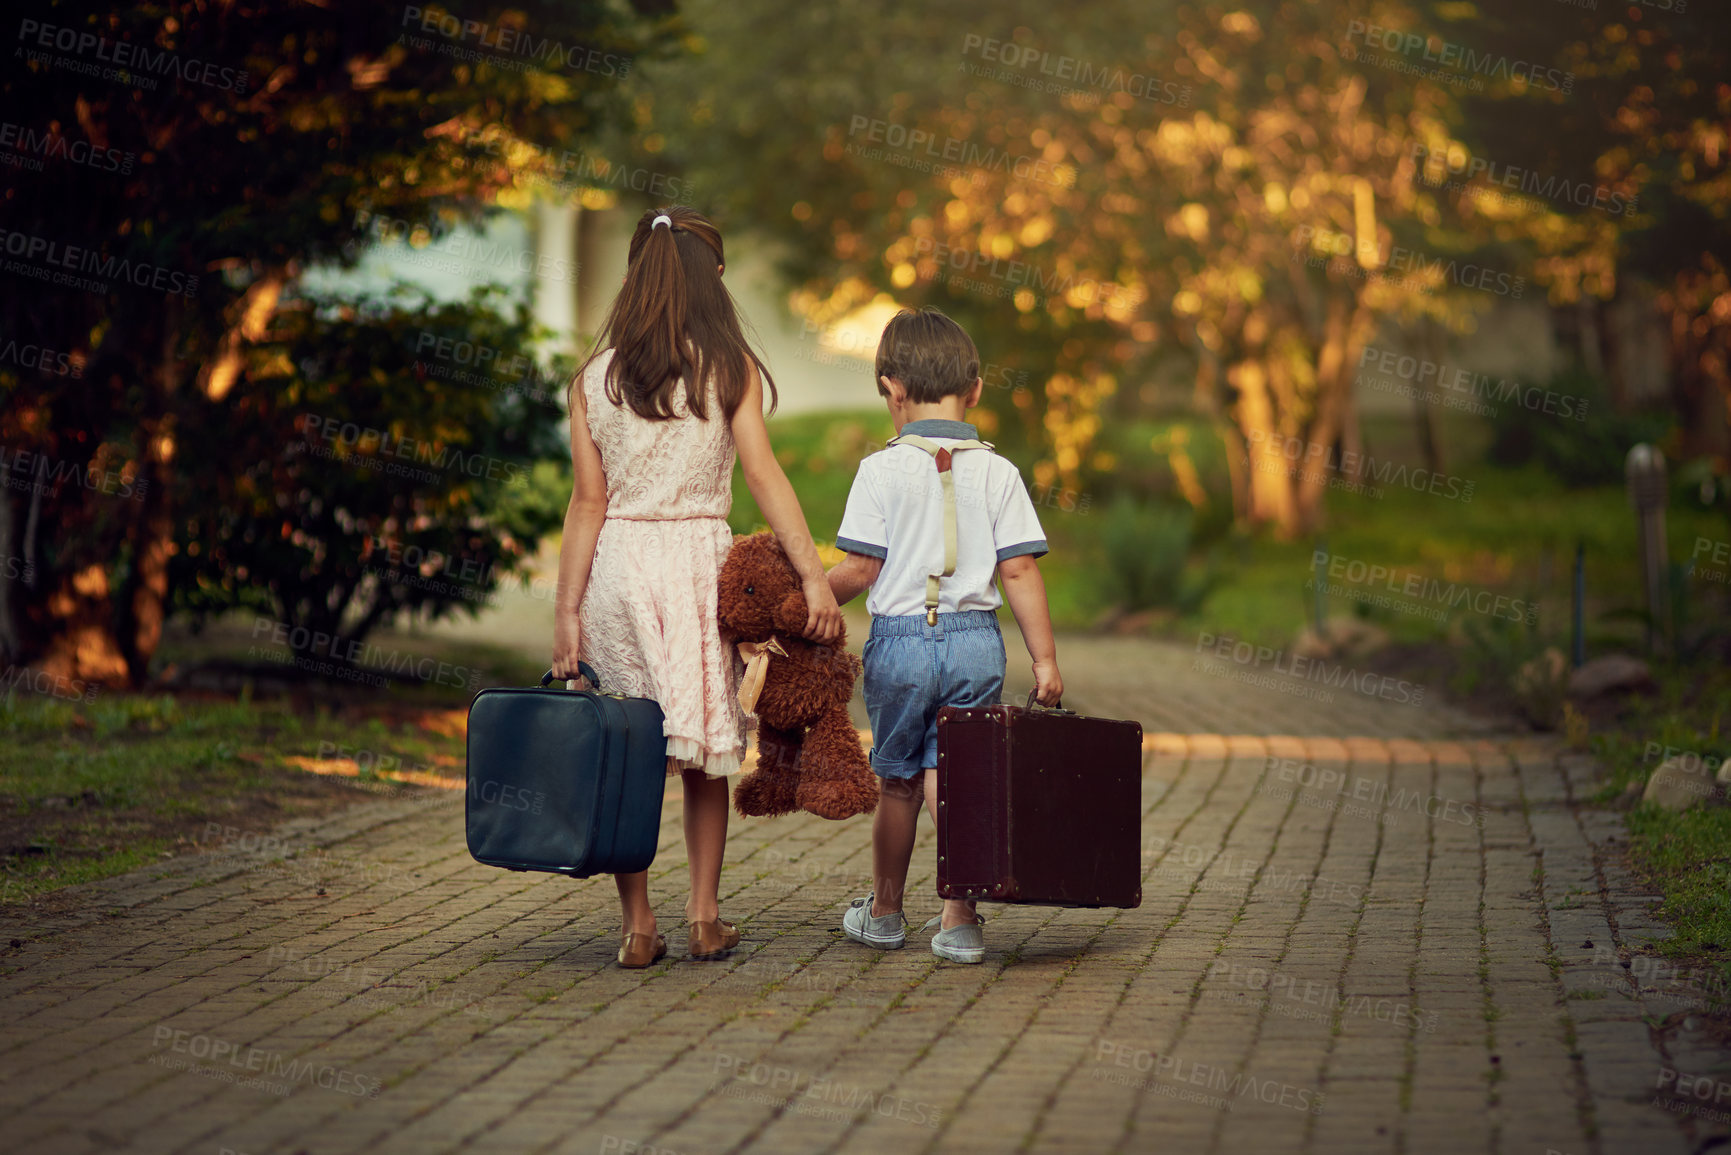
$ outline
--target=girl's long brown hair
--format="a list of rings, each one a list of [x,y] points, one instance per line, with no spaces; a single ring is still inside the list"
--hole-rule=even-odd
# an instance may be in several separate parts
[[[645,211],[631,236],[625,280],[598,333],[595,349],[578,372],[578,379],[596,357],[609,346],[615,351],[604,381],[608,398],[613,404],[628,404],[638,415],[654,421],[675,417],[672,400],[677,383],[683,377],[688,408],[698,419],[708,419],[706,382],[713,378],[725,418],[731,420],[745,393],[749,379],[748,362],[758,368],[775,408],[776,390],[767,368],[745,339],[734,302],[717,269],[724,264],[722,236],[712,222],[691,208],[678,205]],[[660,213],[671,218],[672,228],[651,226]]]

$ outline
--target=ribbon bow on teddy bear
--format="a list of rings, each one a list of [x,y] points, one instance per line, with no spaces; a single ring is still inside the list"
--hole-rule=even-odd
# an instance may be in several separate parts
[[[739,785],[734,796],[736,809],[743,816],[772,816],[803,810],[831,820],[873,812],[878,798],[877,782],[846,709],[861,668],[860,658],[844,650],[845,636],[830,646],[799,637],[809,616],[798,575],[771,533],[736,538],[720,573],[718,617],[721,628],[737,645],[748,667],[738,695],[741,706],[758,717],[758,765]]]

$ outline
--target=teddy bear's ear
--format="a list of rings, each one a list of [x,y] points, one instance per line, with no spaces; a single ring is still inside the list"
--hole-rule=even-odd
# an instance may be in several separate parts
[[[779,631],[797,635],[803,633],[808,619],[808,608],[802,590],[796,589],[787,594],[775,608],[772,615],[775,628]]]

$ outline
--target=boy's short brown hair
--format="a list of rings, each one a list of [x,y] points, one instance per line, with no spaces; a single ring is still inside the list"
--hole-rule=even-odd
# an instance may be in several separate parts
[[[930,404],[948,396],[965,396],[979,377],[979,359],[976,347],[963,328],[940,311],[930,308],[903,309],[888,322],[879,342],[875,362],[876,378],[892,377],[905,387],[909,401]],[[880,394],[886,393],[880,379],[877,384]]]

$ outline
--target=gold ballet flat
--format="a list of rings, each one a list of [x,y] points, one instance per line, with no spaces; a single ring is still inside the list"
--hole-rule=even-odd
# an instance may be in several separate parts
[[[691,923],[689,931],[689,954],[692,959],[702,960],[724,958],[741,942],[740,934],[732,923],[719,919]]]
[[[648,967],[668,953],[666,939],[663,934],[626,933],[618,955],[618,963],[621,968],[639,969]]]

